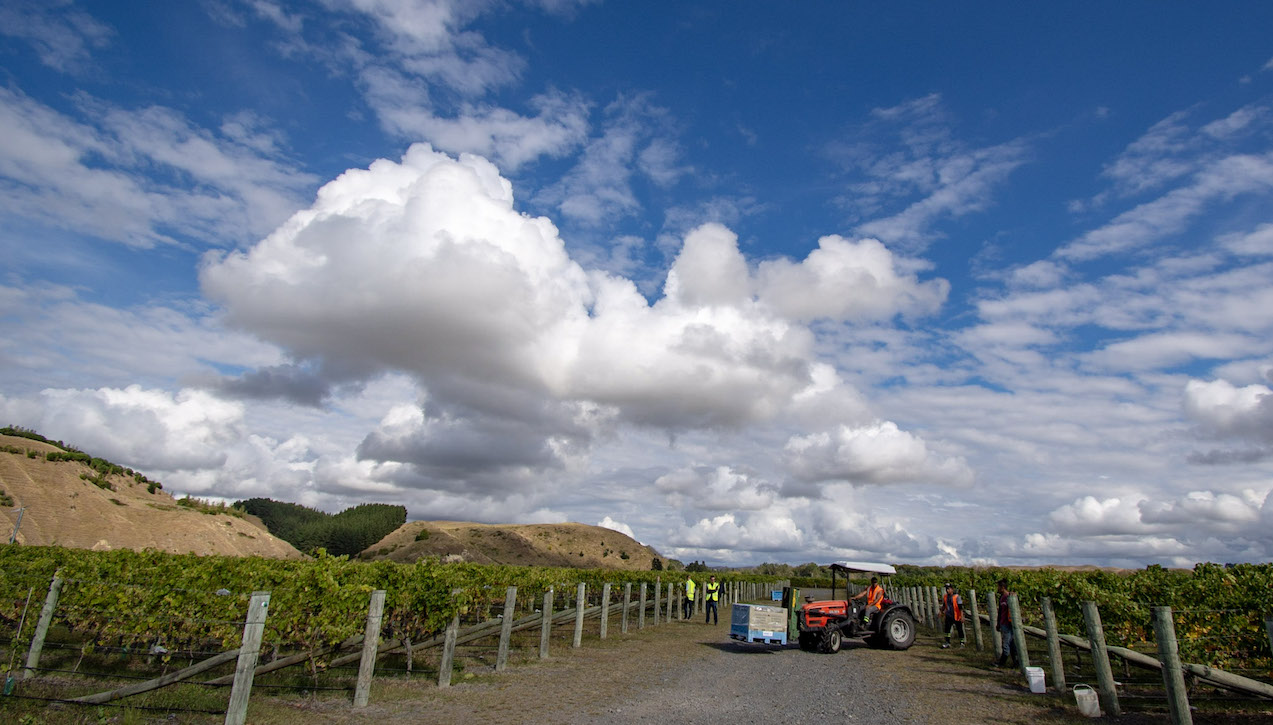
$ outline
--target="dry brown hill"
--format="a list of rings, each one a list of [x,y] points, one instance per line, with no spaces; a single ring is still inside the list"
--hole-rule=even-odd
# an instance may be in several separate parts
[[[45,454],[62,450],[54,445],[21,437],[0,435],[0,447],[36,452],[33,458],[24,453],[0,451],[0,489],[7,498],[0,497],[3,544],[17,521],[17,509],[25,506],[16,542],[29,545],[51,545],[98,550],[127,549],[155,549],[168,552],[243,556],[256,555],[274,558],[301,558],[301,554],[287,543],[268,533],[258,520],[228,515],[208,506],[209,513],[183,505],[161,489],[149,493],[147,485],[125,475],[105,475],[113,490],[104,489],[87,480],[98,474],[82,462],[45,460]]]
[[[623,570],[651,570],[654,557],[662,559],[656,550],[614,530],[577,523],[513,525],[442,521],[410,521],[362,553],[362,558],[410,562],[432,555],[446,561],[462,561],[486,564],[618,569]]]

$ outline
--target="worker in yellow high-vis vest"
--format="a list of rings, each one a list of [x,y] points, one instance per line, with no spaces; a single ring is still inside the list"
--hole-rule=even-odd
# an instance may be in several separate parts
[[[682,621],[687,621],[692,617],[695,598],[696,584],[691,575],[687,574],[687,579],[684,584],[683,613]]]
[[[716,580],[716,576],[711,576],[708,583],[704,586],[705,614],[705,622],[714,624],[718,624],[718,611],[717,606],[720,596],[720,585]]]

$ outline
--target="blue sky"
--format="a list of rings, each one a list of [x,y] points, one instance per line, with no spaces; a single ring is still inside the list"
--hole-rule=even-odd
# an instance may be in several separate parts
[[[174,492],[229,500],[262,495],[334,511],[366,500],[406,504],[412,519],[598,523],[627,532],[672,557],[722,564],[867,558],[919,563],[1180,565],[1273,558],[1273,48],[1267,4],[951,4],[483,2],[209,0],[189,3],[77,2],[4,2],[0,16],[0,422],[31,427],[145,472]]]

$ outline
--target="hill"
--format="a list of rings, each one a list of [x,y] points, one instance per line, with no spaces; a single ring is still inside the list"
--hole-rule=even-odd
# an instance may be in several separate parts
[[[18,508],[24,508],[16,542],[29,545],[49,545],[98,550],[127,549],[157,549],[165,552],[294,558],[302,556],[291,545],[270,534],[258,520],[221,508],[188,500],[178,501],[156,483],[76,451],[70,456],[76,460],[48,460],[66,457],[68,449],[33,437],[0,434],[0,532],[0,543],[6,542],[18,519]]]
[[[410,562],[432,555],[446,561],[462,561],[487,564],[589,568],[604,568],[635,571],[649,571],[655,558],[667,563],[656,551],[619,532],[606,528],[576,523],[515,525],[443,521],[418,521],[407,523],[360,554],[363,559],[387,559],[399,562]]]

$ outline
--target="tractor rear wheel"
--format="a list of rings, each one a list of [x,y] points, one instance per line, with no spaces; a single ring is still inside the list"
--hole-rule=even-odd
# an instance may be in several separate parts
[[[819,649],[822,653],[829,654],[835,654],[840,650],[842,642],[842,633],[838,628],[832,627],[828,627],[823,634],[821,640]]]
[[[880,630],[876,636],[879,638],[880,644],[894,650],[907,650],[914,642],[916,634],[916,629],[914,621],[910,615],[904,611],[898,611],[887,614],[880,624]]]

